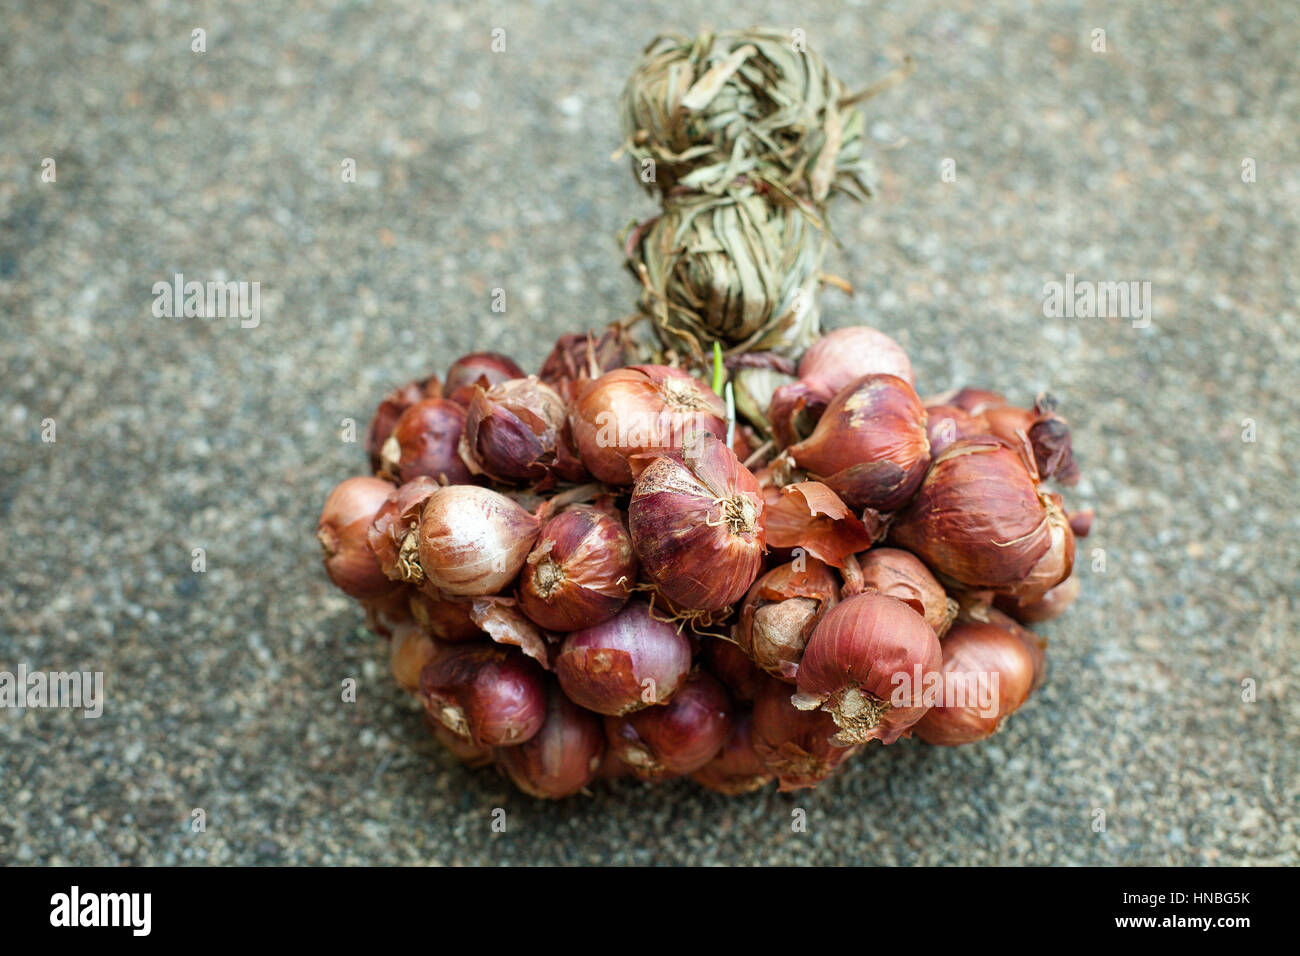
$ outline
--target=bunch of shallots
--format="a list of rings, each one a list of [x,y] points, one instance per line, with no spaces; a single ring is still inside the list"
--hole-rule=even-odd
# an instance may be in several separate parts
[[[365,436],[372,474],[348,479],[329,493],[317,531],[330,581],[362,604],[370,629],[388,639],[396,682],[422,702],[433,735],[468,765],[493,764],[527,794],[557,799],[585,790],[597,779],[631,775],[650,782],[682,776],[725,794],[814,786],[860,750],[913,736],[945,746],[983,740],[1025,701],[1044,676],[1044,643],[1023,625],[1058,615],[1076,596],[1075,537],[1088,532],[1090,513],[1069,514],[1045,481],[1068,485],[1078,479],[1067,428],[1048,398],[1021,409],[994,393],[965,389],[923,401],[904,350],[883,333],[861,327],[833,331],[814,343],[761,405],[724,403],[726,368],[632,364],[619,331],[563,337],[535,376],[496,353],[465,355],[444,374],[403,385],[383,399]],[[731,375],[764,365],[754,354]]]

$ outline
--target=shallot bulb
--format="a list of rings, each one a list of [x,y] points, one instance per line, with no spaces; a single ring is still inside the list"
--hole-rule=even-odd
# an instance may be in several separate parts
[[[733,714],[731,733],[722,748],[711,761],[690,775],[694,781],[707,789],[730,796],[746,794],[761,789],[774,779],[773,775],[763,764],[754,748],[753,741],[753,717],[750,711],[740,711]]]
[[[466,415],[465,410],[457,403],[445,399],[436,398],[423,400],[412,405],[401,414],[380,450],[382,472],[400,482],[408,482],[419,476],[426,476],[445,484],[468,483],[472,477],[458,451]]]
[[[925,408],[909,383],[893,375],[867,375],[841,390],[830,403],[809,438],[787,449],[793,460],[813,478],[827,485],[854,509],[888,513],[905,503],[922,480],[930,457]]]
[[[926,405],[951,405],[961,409],[976,417],[982,416],[986,410],[1005,406],[1007,402],[1004,396],[996,392],[968,387],[951,390],[928,400]]]
[[[878,592],[898,599],[909,605],[922,616],[940,638],[946,633],[957,612],[957,602],[948,597],[943,587],[919,558],[909,552],[897,548],[879,547],[858,555],[854,591],[850,592],[846,581],[846,594],[864,590]]]
[[[515,649],[493,644],[469,644],[454,646],[434,656],[420,674],[419,691],[428,713],[458,736],[479,746],[505,746],[523,743],[539,730],[545,718],[546,700],[544,673],[539,666]]]
[[[698,670],[688,677],[666,705],[647,708],[624,716],[604,718],[608,744],[616,756],[631,767],[635,775],[642,779],[652,780],[692,773],[707,764],[721,750],[731,733],[732,705],[725,688],[714,678]]]
[[[365,446],[372,470],[378,471],[382,468],[381,452],[384,444],[392,432],[399,417],[412,405],[427,398],[437,398],[441,396],[441,386],[436,376],[409,383],[388,393],[378,406],[368,426],[365,437]]]
[[[915,385],[912,365],[905,351],[888,335],[866,326],[852,326],[828,332],[808,348],[799,364],[798,381],[781,386],[774,392],[768,408],[768,418],[780,447],[787,447],[809,437],[835,395],[866,374],[883,374],[898,377],[911,386]]]
[[[673,624],[654,618],[645,602],[633,601],[607,622],[567,634],[555,662],[555,672],[566,694],[577,704],[601,714],[620,715],[668,701],[677,690],[690,669],[692,649],[689,641]]]
[[[499,482],[539,481],[556,465],[567,417],[564,400],[552,389],[533,376],[503,382],[486,389],[474,386],[459,444],[460,456],[474,474],[485,474]]]
[[[397,585],[385,575],[368,542],[368,531],[375,516],[394,489],[388,482],[373,477],[353,477],[345,480],[333,489],[324,504],[318,524],[317,535],[326,571],[332,583],[352,597],[364,600],[381,597],[395,590]]]
[[[861,744],[876,738],[889,745],[904,735],[927,711],[922,692],[936,681],[942,658],[938,637],[920,614],[900,600],[877,593],[863,593],[848,597],[825,615],[809,639],[798,670],[795,706],[806,711],[818,707],[830,714],[839,729],[836,742],[842,745]]]
[[[947,448],[932,464],[912,503],[897,516],[890,532],[891,539],[919,556],[932,568],[966,588],[1012,592],[1022,600],[1035,600],[1068,576],[1073,562],[1073,535],[1057,497],[1040,490],[1036,477],[1020,452],[990,437],[962,440]]]
[[[390,645],[390,667],[393,677],[401,688],[411,693],[418,693],[420,677],[423,670],[442,650],[437,642],[419,627],[414,625],[408,625],[397,628]]]
[[[1039,473],[1044,480],[1051,479],[1067,486],[1076,484],[1079,478],[1079,469],[1073,457],[1071,436],[1068,424],[1055,411],[1055,401],[1045,394],[1037,399],[1032,410],[1008,405],[983,410],[982,417],[988,424],[990,433],[1007,441],[1027,440],[1032,448]]]
[[[449,398],[458,394],[463,398],[470,393],[466,390],[476,385],[486,388],[511,379],[523,378],[526,374],[510,357],[494,352],[477,352],[462,356],[453,363],[448,370],[443,391]]]
[[[502,494],[479,486],[460,485],[443,488],[429,498],[423,509],[419,528],[418,555],[422,573],[432,586],[445,594],[478,596],[498,593],[512,582],[520,571],[539,532],[539,519]]]
[[[888,335],[868,326],[851,326],[829,331],[810,346],[801,359],[798,370],[799,380],[819,387],[831,397],[866,374],[884,374],[896,376],[914,387],[915,382],[912,365],[904,349]]]
[[[804,557],[796,561],[773,568],[756,581],[745,598],[735,636],[738,647],[760,667],[771,675],[793,683],[808,640],[824,613],[837,603],[839,586],[830,568],[816,558]]]
[[[584,465],[596,479],[618,487],[632,485],[631,456],[665,454],[678,451],[704,431],[722,440],[726,435],[726,409],[723,401],[704,384],[679,369],[658,365],[639,365],[614,370],[587,384],[574,404],[570,418],[572,436]]]
[[[943,641],[942,679],[933,705],[915,726],[916,735],[931,744],[954,745],[982,740],[993,734],[1007,716],[1021,707],[1041,680],[1045,668],[1044,641],[993,611],[988,622],[967,618],[956,623]]]
[[[930,445],[932,457],[936,458],[951,445],[959,440],[989,434],[988,426],[982,417],[975,416],[959,406],[938,404],[926,406],[927,424],[927,434]]]
[[[524,566],[518,592],[521,609],[538,625],[550,631],[569,632],[602,623],[618,612],[629,598],[636,573],[636,563],[631,540],[620,519],[609,512],[585,505],[573,505],[546,522]]]
[[[631,537],[642,572],[671,603],[692,611],[717,611],[735,602],[747,591],[761,568],[764,548],[763,501],[757,481],[725,444],[707,433],[679,453],[656,458],[638,476],[628,508]]]
[[[770,677],[756,697],[752,717],[752,746],[763,767],[778,778],[780,791],[791,791],[815,786],[827,777],[856,750],[856,746],[843,746],[833,741],[839,731],[830,714],[820,710],[800,711],[792,705],[789,685]]]
[[[496,752],[498,764],[521,791],[538,798],[559,799],[578,793],[594,778],[602,763],[606,747],[605,734],[600,718],[571,702],[555,684],[550,683],[547,690],[547,704],[544,722],[535,735],[522,744],[501,748]]]

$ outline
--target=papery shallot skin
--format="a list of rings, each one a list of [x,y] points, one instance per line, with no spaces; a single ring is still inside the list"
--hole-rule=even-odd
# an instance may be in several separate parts
[[[1014,587],[1029,577],[1059,535],[1049,517],[1049,496],[1041,490],[1024,462],[1023,453],[992,437],[963,440],[951,446],[933,462],[913,501],[898,514],[890,530],[890,539],[922,558],[931,569],[968,588],[1001,590]]]
[[[519,600],[523,611],[540,626],[550,631],[567,632],[599,624],[613,617],[626,604],[636,577],[636,562],[631,540],[619,517],[607,511],[584,505],[573,505],[546,522],[524,566],[519,585]]]
[[[497,749],[496,754],[499,765],[520,790],[532,796],[547,799],[561,799],[577,793],[593,780],[603,761],[606,745],[603,725],[599,717],[571,702],[555,683],[548,684],[546,717],[539,731],[523,744]]]
[[[923,716],[927,708],[921,696],[927,682],[935,682],[943,659],[937,635],[920,614],[901,600],[870,591],[846,598],[824,616],[808,641],[797,675],[798,694],[793,703],[801,709],[820,707],[831,715],[839,729],[838,744],[860,744],[877,738],[887,745],[899,740]]]
[[[665,705],[647,708],[619,717],[610,716],[605,719],[606,738],[612,751],[641,779],[652,780],[692,773],[707,764],[721,749],[731,734],[732,704],[723,684],[700,670],[689,675],[671,699]]]
[[[539,730],[545,717],[546,703],[544,673],[539,666],[516,649],[493,644],[454,645],[436,656],[421,671],[419,689],[428,713],[461,738],[481,747],[514,745],[528,740]]]
[[[570,412],[571,435],[582,461],[590,473],[599,480],[615,486],[630,486],[634,479],[631,463],[632,456],[666,454],[680,451],[686,443],[703,432],[724,440],[726,435],[726,408],[721,398],[700,381],[678,369],[659,365],[639,365],[616,369],[585,385]]]
[[[750,589],[744,601],[736,631],[737,646],[767,673],[793,684],[807,641],[824,613],[837,603],[839,586],[831,569],[818,559],[806,557],[777,566],[761,576]]]
[[[742,598],[759,573],[766,542],[763,521],[764,502],[756,479],[724,443],[707,434],[680,453],[654,459],[638,476],[628,509],[632,541],[642,572],[674,605],[694,611],[717,611]]]
[[[567,401],[573,401],[589,381],[624,365],[625,349],[616,329],[608,329],[598,337],[591,333],[571,333],[560,336],[538,372],[538,378],[554,389]]]
[[[925,409],[911,385],[894,375],[868,374],[842,390],[831,400],[811,436],[787,450],[797,465],[833,490],[854,510],[868,509],[884,514],[895,510],[907,501],[923,479],[930,458]]]
[[[420,517],[426,502],[442,487],[433,479],[426,476],[418,476],[395,489],[375,515],[367,534],[368,543],[386,576],[395,581],[406,582],[418,588],[426,582],[418,560],[418,546]]]
[[[605,715],[621,715],[652,705],[664,703],[675,693],[691,667],[692,649],[689,641],[673,623],[655,618],[647,604],[634,599],[609,621],[567,634],[555,661],[555,671],[566,694],[579,705]]]
[[[1023,705],[1042,678],[1045,666],[1044,642],[1030,631],[1015,625],[994,611],[986,622],[967,618],[956,623],[943,641],[942,699],[925,714],[915,727],[916,735],[931,744],[956,745],[982,740],[993,734],[1007,716]]]

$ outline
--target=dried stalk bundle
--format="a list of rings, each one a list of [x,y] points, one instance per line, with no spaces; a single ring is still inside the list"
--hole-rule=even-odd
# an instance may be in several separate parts
[[[652,317],[656,330],[666,345],[699,357],[718,339],[726,351],[774,350],[786,353],[800,353],[815,339],[819,329],[817,289],[828,238],[797,208],[773,203],[752,189],[744,189],[731,196],[696,194],[668,204],[661,216],[632,234],[627,249],[630,266],[642,282],[641,308]]]
[[[661,195],[664,214],[635,228],[626,244],[630,265],[644,286],[639,308],[650,317],[661,344],[695,362],[706,357],[716,341],[730,356],[757,349],[797,356],[816,338],[819,328],[818,287],[827,244],[826,200],[836,192],[863,200],[873,195],[876,173],[865,153],[865,120],[854,104],[896,81],[898,73],[873,88],[851,96],[800,36],[769,30],[659,36],[648,46],[619,99],[626,146],[641,180]]]
[[[720,195],[740,179],[764,182],[779,194],[820,205],[834,189],[864,199],[874,191],[874,166],[864,156],[864,118],[822,59],[789,34],[775,31],[729,31],[718,33],[704,32],[693,40],[680,35],[660,35],[647,48],[620,97],[620,115],[630,153],[640,168],[654,162],[654,184],[666,195],[675,186]]]

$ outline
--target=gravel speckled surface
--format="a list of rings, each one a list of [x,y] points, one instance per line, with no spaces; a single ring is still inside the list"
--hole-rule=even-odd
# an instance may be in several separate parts
[[[108,703],[97,721],[59,710],[0,711],[0,863],[1006,863],[1195,864],[1300,863],[1300,674],[1295,449],[1300,446],[1300,271],[1298,13],[1288,4],[880,3],[722,7],[700,3],[242,2],[216,5],[16,2],[0,16],[0,668],[104,670]],[[1051,641],[1048,684],[990,743],[966,748],[874,747],[817,792],[724,800],[683,783],[652,789],[628,783],[554,806],[528,800],[490,772],[464,772],[425,737],[419,713],[390,680],[384,645],[362,632],[360,613],[325,582],[312,533],[322,499],[334,482],[364,466],[359,446],[339,440],[344,418],[363,424],[386,387],[436,369],[470,348],[501,348],[535,367],[558,335],[627,313],[635,295],[612,235],[654,207],[611,153],[619,142],[614,102],[633,57],[657,31],[709,23],[800,27],[851,87],[870,83],[910,52],[918,73],[866,107],[884,187],[870,207],[837,206],[832,268],[858,290],[824,295],[826,324],[875,323],[910,348],[922,393],[964,383],[1006,386],[1022,401],[1050,386],[1072,422],[1085,476],[1070,503],[1098,509],[1097,529],[1081,551],[1085,593],[1068,617],[1042,628]],[[152,285],[174,276],[261,282],[261,322],[154,318]],[[1149,280],[1154,310],[1147,329],[1122,318],[1044,319],[1043,284],[1070,274],[1087,281]],[[339,701],[345,677],[360,685],[356,704]],[[491,312],[491,289],[506,289],[507,312]],[[206,53],[190,52],[193,28],[206,29]],[[807,810],[807,833],[791,832],[793,809]],[[507,832],[491,832],[492,809],[506,809]],[[495,27],[505,28],[506,52],[489,52]],[[191,549],[202,547],[208,570],[191,572]],[[43,158],[56,160],[57,181],[41,181]],[[206,811],[206,832],[190,832],[195,807]],[[1106,30],[1106,53],[1093,52],[1093,28]],[[356,183],[340,178],[344,159],[356,160]],[[1243,703],[1242,680],[1254,680],[1259,699]]]

